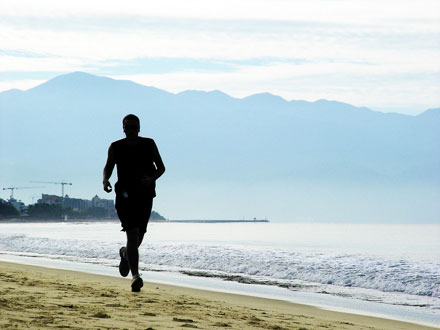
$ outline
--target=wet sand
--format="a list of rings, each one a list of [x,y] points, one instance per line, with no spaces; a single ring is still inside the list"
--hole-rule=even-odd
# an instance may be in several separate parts
[[[360,330],[365,329],[410,330],[435,329],[430,327],[366,316],[328,311],[313,307],[281,301],[240,295],[207,291],[145,282],[142,291],[138,293],[131,293],[129,279],[33,266],[4,262],[0,262],[0,329],[175,329],[191,328],[196,329],[285,329],[291,330],[332,329],[345,329]]]

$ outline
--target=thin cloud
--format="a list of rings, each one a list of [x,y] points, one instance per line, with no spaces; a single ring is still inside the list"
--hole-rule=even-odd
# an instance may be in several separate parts
[[[137,14],[145,16],[176,18],[236,19],[303,20],[322,22],[339,22],[344,21],[357,24],[365,21],[370,22],[397,19],[439,19],[439,4],[437,0],[419,0],[417,4],[410,0],[391,0],[387,1],[373,0],[360,0],[356,1],[348,0],[312,0],[308,1],[294,0],[242,0],[238,2],[233,0],[214,1],[200,0],[188,0],[183,2],[178,0],[163,0],[159,2],[136,0],[129,0],[122,3],[116,0],[97,0],[93,1],[79,0],[74,2],[43,0],[37,2],[30,0],[16,0],[12,2],[3,2],[0,6],[0,11],[9,16],[20,17],[26,16],[49,17],[79,15],[95,15],[99,13],[106,15],[128,15]]]
[[[260,91],[268,91],[289,98],[317,99],[331,97],[346,102],[373,107],[378,104],[399,107],[406,103],[416,104],[414,98],[419,97],[421,105],[439,106],[440,97],[436,90],[427,87],[431,84],[438,87],[438,80],[432,77],[440,74],[440,1],[422,1],[415,4],[411,1],[336,1],[314,0],[309,2],[276,0],[272,1],[190,1],[186,2],[165,0],[160,2],[128,1],[123,4],[115,1],[95,1],[57,2],[45,0],[36,2],[19,0],[0,3],[0,67],[0,90],[29,85],[29,80],[51,79],[56,73],[83,71],[116,77],[131,77],[134,81],[145,83],[147,78],[153,79],[147,83],[167,90],[200,89],[220,89],[235,95],[247,95]],[[381,95],[380,90],[388,90],[387,101]],[[407,96],[407,86],[412,86],[413,92]]]

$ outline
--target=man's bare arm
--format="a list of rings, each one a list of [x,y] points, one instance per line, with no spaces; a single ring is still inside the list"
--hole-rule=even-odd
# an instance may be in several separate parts
[[[146,176],[142,178],[141,183],[147,186],[148,186],[155,182],[165,171],[165,167],[162,160],[156,145],[153,140],[153,158],[154,164],[156,168],[155,172],[150,176]]]
[[[106,163],[103,172],[103,189],[108,193],[112,191],[112,187],[109,181],[110,178],[112,174],[115,164],[115,162],[113,150],[111,145],[108,150],[108,155]]]
[[[165,171],[165,167],[160,155],[157,147],[155,143],[154,144],[154,161],[156,168],[156,170],[153,176],[153,179],[156,180],[161,176],[162,176]]]

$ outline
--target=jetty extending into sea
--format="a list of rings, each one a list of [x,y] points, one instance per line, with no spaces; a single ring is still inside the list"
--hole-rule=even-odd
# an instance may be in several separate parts
[[[151,220],[149,221],[157,222],[178,223],[266,223],[270,222],[269,220],[265,219],[253,219],[251,220]]]

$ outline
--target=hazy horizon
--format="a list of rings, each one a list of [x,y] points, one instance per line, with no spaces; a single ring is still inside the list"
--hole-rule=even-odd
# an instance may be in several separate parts
[[[69,196],[89,199],[96,194],[102,198],[114,198],[101,190],[102,171],[108,146],[111,142],[124,137],[120,120],[129,112],[135,112],[141,118],[141,136],[154,137],[168,170],[158,183],[154,209],[166,217],[174,219],[239,219],[266,218],[276,220],[346,222],[430,222],[438,222],[440,211],[436,202],[440,195],[438,171],[440,142],[438,127],[440,109],[429,110],[418,116],[387,114],[334,101],[305,102],[284,100],[272,94],[260,94],[237,100],[219,92],[206,93],[194,91],[178,94],[171,94],[159,89],[77,72],[59,76],[32,90],[0,93],[0,104],[3,118],[1,131],[2,153],[0,180],[4,186],[29,186],[31,181],[65,181],[74,183],[64,190]],[[60,195],[60,185],[45,185],[44,189],[16,190],[15,197],[29,203],[38,199],[41,192]],[[7,198],[9,191],[1,191],[0,197]],[[115,173],[110,181],[117,181]]]

